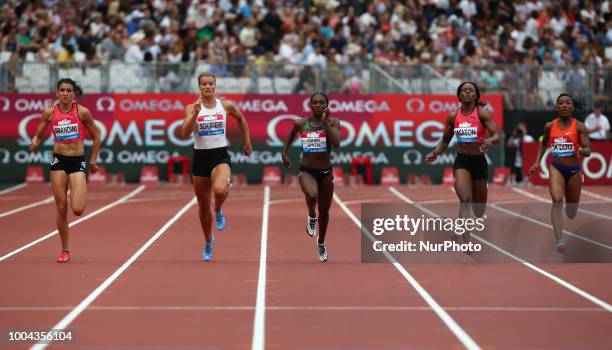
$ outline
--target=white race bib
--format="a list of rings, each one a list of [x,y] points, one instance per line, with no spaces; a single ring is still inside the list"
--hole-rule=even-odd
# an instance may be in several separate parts
[[[458,127],[460,128],[455,128],[454,132],[456,137],[457,137],[457,142],[464,143],[472,143],[477,142],[477,131],[478,131],[477,127]]]
[[[79,139],[80,137],[78,124],[74,123],[75,124],[69,124],[59,125],[53,126],[57,141],[64,141],[68,140]]]
[[[325,131],[303,131],[301,135],[302,145],[303,151],[306,153],[323,152],[327,152],[327,142],[326,144],[327,139]]]
[[[198,128],[198,132],[199,136],[203,136],[222,135],[225,133],[225,121],[223,115],[217,114],[218,115],[202,116],[198,116],[197,121]]]
[[[552,154],[554,158],[574,157],[575,153],[574,145],[573,143],[563,142],[556,142],[552,144]]]

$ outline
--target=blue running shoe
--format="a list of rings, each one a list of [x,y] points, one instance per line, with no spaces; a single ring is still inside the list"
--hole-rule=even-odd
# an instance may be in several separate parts
[[[225,218],[222,210],[215,212],[216,226],[219,231],[221,231],[224,229],[225,223]]]
[[[203,256],[202,256],[204,261],[210,261],[212,258],[212,252],[214,245],[214,236],[215,235],[211,236],[211,241],[206,241],[205,244],[203,252]]]

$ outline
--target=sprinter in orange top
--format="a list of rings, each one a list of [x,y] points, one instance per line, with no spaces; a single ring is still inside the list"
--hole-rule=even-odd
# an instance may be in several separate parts
[[[558,117],[545,125],[543,137],[539,148],[537,160],[531,167],[529,171],[529,176],[538,169],[547,148],[550,146],[553,159],[549,169],[549,190],[552,198],[551,219],[556,239],[556,250],[562,254],[565,250],[565,241],[562,237],[563,226],[562,217],[562,209],[564,196],[566,203],[566,214],[571,220],[575,217],[577,212],[581,193],[582,180],[579,154],[588,157],[591,153],[586,125],[573,117],[573,113],[576,107],[580,107],[569,94],[563,93],[557,98],[556,105]]]
[[[100,147],[100,133],[89,110],[75,101],[75,97],[81,97],[82,89],[76,82],[69,78],[63,78],[57,82],[57,94],[58,102],[53,106],[43,111],[36,133],[29,147],[30,151],[36,150],[40,145],[42,136],[48,124],[52,124],[54,139],[53,158],[50,164],[50,181],[57,208],[56,221],[62,244],[62,251],[57,261],[64,264],[70,260],[69,243],[69,235],[67,217],[67,192],[70,187],[70,203],[73,213],[78,216],[82,215],[86,207],[87,187],[86,178],[87,164],[84,157],[84,141],[86,129],[90,134],[93,140],[92,154],[89,163],[89,168],[93,174],[97,171],[96,161]]]

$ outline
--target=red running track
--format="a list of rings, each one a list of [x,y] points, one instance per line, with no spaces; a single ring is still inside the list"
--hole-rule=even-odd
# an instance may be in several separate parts
[[[401,263],[398,268],[389,263],[360,263],[360,230],[337,202],[332,205],[328,238],[329,262],[319,263],[314,240],[305,234],[306,206],[298,188],[271,187],[268,219],[264,327],[254,329],[258,292],[264,197],[264,189],[258,186],[233,188],[225,209],[228,227],[222,232],[215,232],[217,242],[212,263],[200,262],[203,239],[197,220],[197,206],[189,207],[180,218],[175,216],[194,197],[189,187],[149,186],[126,202],[105,211],[71,228],[73,259],[67,266],[54,263],[59,247],[57,235],[0,262],[0,278],[6,282],[0,290],[0,331],[49,329],[62,320],[106,280],[109,284],[66,325],[76,335],[73,343],[48,348],[137,349],[153,348],[212,349],[244,349],[253,348],[254,333],[262,332],[265,349],[349,349],[460,348],[511,349],[520,348],[543,349],[574,348],[605,349],[612,343],[612,319],[608,310],[520,263],[415,264]],[[54,206],[49,203],[0,219],[2,230],[0,249],[2,255],[54,229]],[[611,264],[559,263],[534,264],[609,305],[612,300],[612,286],[610,282]],[[400,192],[443,215],[455,215],[457,205],[455,195],[446,187],[397,187]],[[401,199],[383,187],[337,188],[338,196],[359,219],[360,202],[381,201],[401,204]],[[129,187],[90,187],[88,213],[112,202],[137,188]],[[499,207],[515,211],[517,202],[533,202],[506,188],[491,188],[489,201],[500,201]],[[405,269],[459,327],[452,330],[398,270]],[[519,240],[551,239],[551,230],[524,220]],[[4,195],[28,197],[23,201],[14,201],[15,208],[51,195],[47,187],[37,191],[25,188]],[[128,265],[123,265],[156,234],[162,233]],[[502,220],[505,214],[488,208],[489,218]],[[1,348],[27,348],[32,344],[10,344],[4,341]],[[463,331],[474,343],[462,342],[456,335]],[[491,234],[491,242],[502,246],[508,243]],[[608,188],[588,189],[609,197]],[[159,230],[174,217],[175,221],[163,233]],[[411,206],[408,213],[417,216],[423,212]],[[524,246],[517,247],[517,254],[530,254]],[[566,227],[582,234],[578,220],[575,227]],[[120,274],[108,279],[123,266]]]

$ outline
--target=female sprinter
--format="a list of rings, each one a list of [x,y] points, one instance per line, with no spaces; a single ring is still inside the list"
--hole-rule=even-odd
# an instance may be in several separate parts
[[[457,94],[461,107],[456,111],[450,113],[446,119],[443,137],[433,151],[426,156],[426,162],[430,164],[442,153],[446,150],[453,136],[457,136],[457,153],[453,166],[455,179],[454,184],[455,191],[460,201],[459,217],[464,218],[469,217],[470,205],[476,217],[482,217],[485,213],[488,192],[487,187],[488,170],[485,152],[493,145],[499,142],[500,135],[489,111],[483,108],[486,104],[479,102],[480,96],[479,88],[475,83],[464,82],[458,86]],[[463,235],[464,242],[469,242],[469,232]],[[485,139],[485,129],[489,136]]]
[[[56,85],[58,101],[54,106],[44,110],[35,135],[29,147],[30,151],[35,151],[40,145],[45,128],[51,123],[54,137],[53,159],[50,165],[50,180],[53,194],[57,208],[56,222],[61,240],[62,252],[57,260],[58,263],[66,263],[70,260],[69,241],[69,231],[67,219],[67,192],[70,187],[70,205],[73,213],[77,216],[82,215],[86,205],[87,187],[86,178],[87,164],[84,157],[84,146],[85,128],[89,132],[93,140],[92,152],[89,163],[90,170],[94,174],[97,170],[96,161],[100,147],[100,133],[89,110],[75,101],[75,97],[82,97],[82,89],[76,82],[69,78],[60,79]]]
[[[556,99],[556,110],[559,116],[551,122],[546,123],[536,162],[529,168],[529,176],[538,169],[547,148],[551,146],[553,159],[549,169],[549,189],[552,200],[551,216],[556,242],[555,246],[558,253],[565,253],[565,241],[562,237],[563,226],[562,219],[562,209],[564,196],[566,203],[566,214],[571,220],[575,217],[577,212],[581,194],[582,180],[579,153],[588,158],[591,153],[586,125],[573,117],[573,112],[576,107],[580,107],[569,94],[563,93]]]
[[[284,146],[282,157],[284,166],[291,169],[293,165],[287,155],[288,150],[294,139],[296,133],[300,133],[303,152],[298,176],[301,189],[305,196],[308,212],[306,231],[309,236],[313,237],[316,232],[316,223],[319,222],[319,232],[317,244],[320,261],[325,262],[328,257],[325,245],[325,239],[329,216],[329,211],[333,197],[334,187],[330,156],[331,147],[338,148],[340,144],[340,124],[338,119],[329,117],[329,99],[323,92],[317,92],[311,96],[309,105],[312,112],[312,117],[296,120]],[[318,204],[318,219],[315,211]]]
[[[243,153],[248,156],[252,150],[248,127],[245,117],[232,101],[216,98],[216,77],[210,73],[199,74],[198,80],[200,95],[198,100],[187,106],[182,127],[182,137],[187,137],[193,132],[195,141],[194,145],[192,170],[194,189],[199,205],[199,217],[205,240],[202,256],[204,261],[211,261],[214,242],[212,231],[211,190],[215,200],[214,206],[216,226],[219,231],[223,230],[225,225],[225,219],[222,206],[228,196],[231,176],[231,160],[227,150],[228,141],[226,137],[227,115],[234,117],[237,121],[243,136]]]

